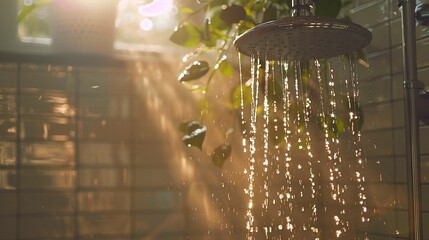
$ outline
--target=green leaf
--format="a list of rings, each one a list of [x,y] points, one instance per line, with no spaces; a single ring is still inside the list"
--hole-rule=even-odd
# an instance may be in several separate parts
[[[202,145],[204,141],[207,129],[206,127],[202,125],[197,121],[191,121],[186,123],[182,123],[179,127],[180,130],[185,133],[185,134],[182,139],[183,142],[189,147],[196,147],[200,149],[201,150],[202,149]]]
[[[211,160],[214,165],[219,168],[222,168],[227,159],[230,157],[232,150],[232,148],[230,144],[224,143],[216,148],[211,156]]]
[[[178,80],[181,82],[191,81],[194,80],[198,79],[203,76],[208,72],[210,68],[208,62],[204,61],[194,61],[193,63],[187,66],[184,70],[179,76]]]
[[[238,27],[238,34],[240,35],[242,34],[248,30],[254,27],[256,25],[251,21],[249,21],[246,17],[246,20],[241,22]]]
[[[263,9],[266,4],[266,1],[264,0],[255,0],[257,1],[253,1],[255,2],[248,7],[250,7],[248,13],[249,11],[255,14],[261,13]],[[246,0],[242,0],[240,1],[241,5],[245,6],[250,1]]]
[[[205,138],[205,136],[207,129],[206,127],[202,127],[202,128],[196,130],[190,134],[183,137],[182,140],[188,147],[196,147],[201,150],[202,150],[202,145]]]
[[[333,123],[334,125],[334,129],[336,130],[337,134],[337,136],[341,135],[344,131],[345,130],[344,121],[342,119],[338,118],[337,117]]]
[[[228,77],[232,77],[233,75],[233,67],[231,63],[227,60],[226,55],[219,63],[215,65],[215,69],[219,70],[224,76]]]
[[[219,11],[218,11],[214,13],[214,15],[209,18],[206,19],[204,25],[194,27],[196,28],[196,29],[200,34],[200,38],[201,42],[209,48],[213,48],[216,47],[219,40],[226,40],[228,37],[225,30],[230,29],[230,26],[226,25],[223,21],[219,19]]]
[[[187,7],[180,7],[179,10],[181,14],[185,14],[186,15],[191,14],[195,11],[191,8]]]
[[[224,5],[228,4],[228,0],[211,0],[209,4],[209,5],[211,8]]]
[[[201,127],[201,123],[197,121],[185,121],[187,122],[182,122],[179,126],[179,130],[184,134],[189,134],[193,131]]]
[[[238,23],[246,18],[246,12],[244,8],[240,5],[233,4],[229,6],[221,11],[219,16],[222,21],[230,25],[235,24],[233,23]]]
[[[170,41],[171,41],[181,46],[188,47],[196,47],[200,44],[201,40],[201,35],[200,33],[195,26],[185,23],[183,24],[178,26],[170,37]]]
[[[263,18],[263,22],[274,21],[272,20],[277,20],[277,9],[272,5],[271,5],[264,11]]]
[[[205,25],[197,28],[202,34],[203,32],[201,39],[203,44],[210,48],[215,47],[218,39],[216,34],[212,34],[212,28],[210,25],[209,21],[206,21]]]
[[[217,40],[227,40],[228,38],[228,37],[224,31],[219,30],[212,27],[210,28],[211,30],[211,34],[213,37],[214,35]]]
[[[326,16],[333,17],[337,17],[341,9],[342,5],[342,4],[341,0],[319,0],[315,2],[315,15],[320,16]]]
[[[212,28],[216,30],[220,30],[222,31],[228,29],[230,25],[226,24],[220,17],[221,14],[223,10],[221,9],[223,8],[217,8],[210,17],[210,24]]]

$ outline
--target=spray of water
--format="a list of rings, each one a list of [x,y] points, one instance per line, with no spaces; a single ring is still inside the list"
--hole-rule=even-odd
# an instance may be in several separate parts
[[[360,214],[358,221],[363,222],[369,221],[367,214],[366,203],[364,169],[365,161],[360,144],[360,112],[358,103],[359,93],[357,86],[356,66],[352,56],[329,59],[309,61],[267,61],[259,56],[251,56],[250,61],[250,80],[252,100],[249,107],[245,105],[243,89],[246,81],[241,78],[241,122],[243,126],[243,148],[249,155],[248,164],[244,172],[248,177],[248,187],[244,190],[248,196],[248,203],[246,217],[247,240],[263,238],[268,239],[327,239],[340,238],[347,239],[347,233],[353,226],[356,216],[351,208],[358,207]],[[246,119],[246,112],[250,107],[250,119]],[[240,77],[244,68],[240,62]],[[354,152],[349,154],[351,148]]]

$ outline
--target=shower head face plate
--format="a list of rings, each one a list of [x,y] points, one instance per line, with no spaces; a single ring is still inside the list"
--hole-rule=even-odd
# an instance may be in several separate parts
[[[328,58],[345,54],[361,49],[369,44],[372,38],[371,33],[365,28],[351,22],[328,17],[306,16],[290,17],[279,20],[267,22],[250,29],[240,36],[234,41],[234,45],[239,52],[245,55],[257,57],[268,60],[307,60]]]

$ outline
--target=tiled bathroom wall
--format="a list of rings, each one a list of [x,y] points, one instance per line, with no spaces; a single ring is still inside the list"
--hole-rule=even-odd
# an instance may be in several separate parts
[[[146,81],[165,78],[175,80],[171,76],[175,74],[164,65],[153,62],[144,64],[145,78],[135,78],[136,74],[131,73],[125,63],[96,66],[77,66],[73,64],[50,64],[56,60],[22,63],[18,60],[0,63],[0,208],[0,239],[183,239],[186,233],[187,209],[182,192],[186,192],[180,185],[181,180],[173,173],[181,171],[173,166],[177,147],[169,145],[171,137],[160,129],[160,122],[152,122],[150,114],[157,109],[163,109],[156,97],[150,96],[157,93],[141,94],[151,86]],[[164,69],[163,75],[158,71],[148,71],[149,67]],[[169,98],[178,101],[172,93]],[[170,111],[166,115],[176,113]]]
[[[363,135],[365,140],[368,163],[368,185],[370,202],[372,202],[372,218],[369,231],[369,239],[408,239],[407,187],[406,180],[407,175],[404,142],[403,74],[401,13],[397,1],[383,0],[376,1],[354,1],[350,14],[353,21],[370,29],[373,35],[372,43],[365,50],[370,67],[368,69],[361,67],[359,71],[361,104],[364,110],[365,121]],[[429,129],[426,125],[421,125],[421,156],[423,220],[424,239],[429,239],[428,224],[429,215],[428,208],[428,183],[429,165],[428,158],[429,140],[426,136]],[[417,55],[419,80],[429,85],[429,75],[428,68],[429,62],[427,46],[429,42],[428,33],[429,27],[417,26]]]

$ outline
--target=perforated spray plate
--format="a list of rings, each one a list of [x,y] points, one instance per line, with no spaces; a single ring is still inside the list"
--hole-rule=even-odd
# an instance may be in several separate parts
[[[250,29],[240,36],[234,41],[234,45],[239,52],[246,55],[258,57],[269,60],[306,60],[328,58],[345,54],[361,49],[369,44],[372,38],[371,34],[367,29],[360,26],[349,21],[340,20],[328,17],[304,16],[300,17],[292,17],[274,21],[267,22]]]

